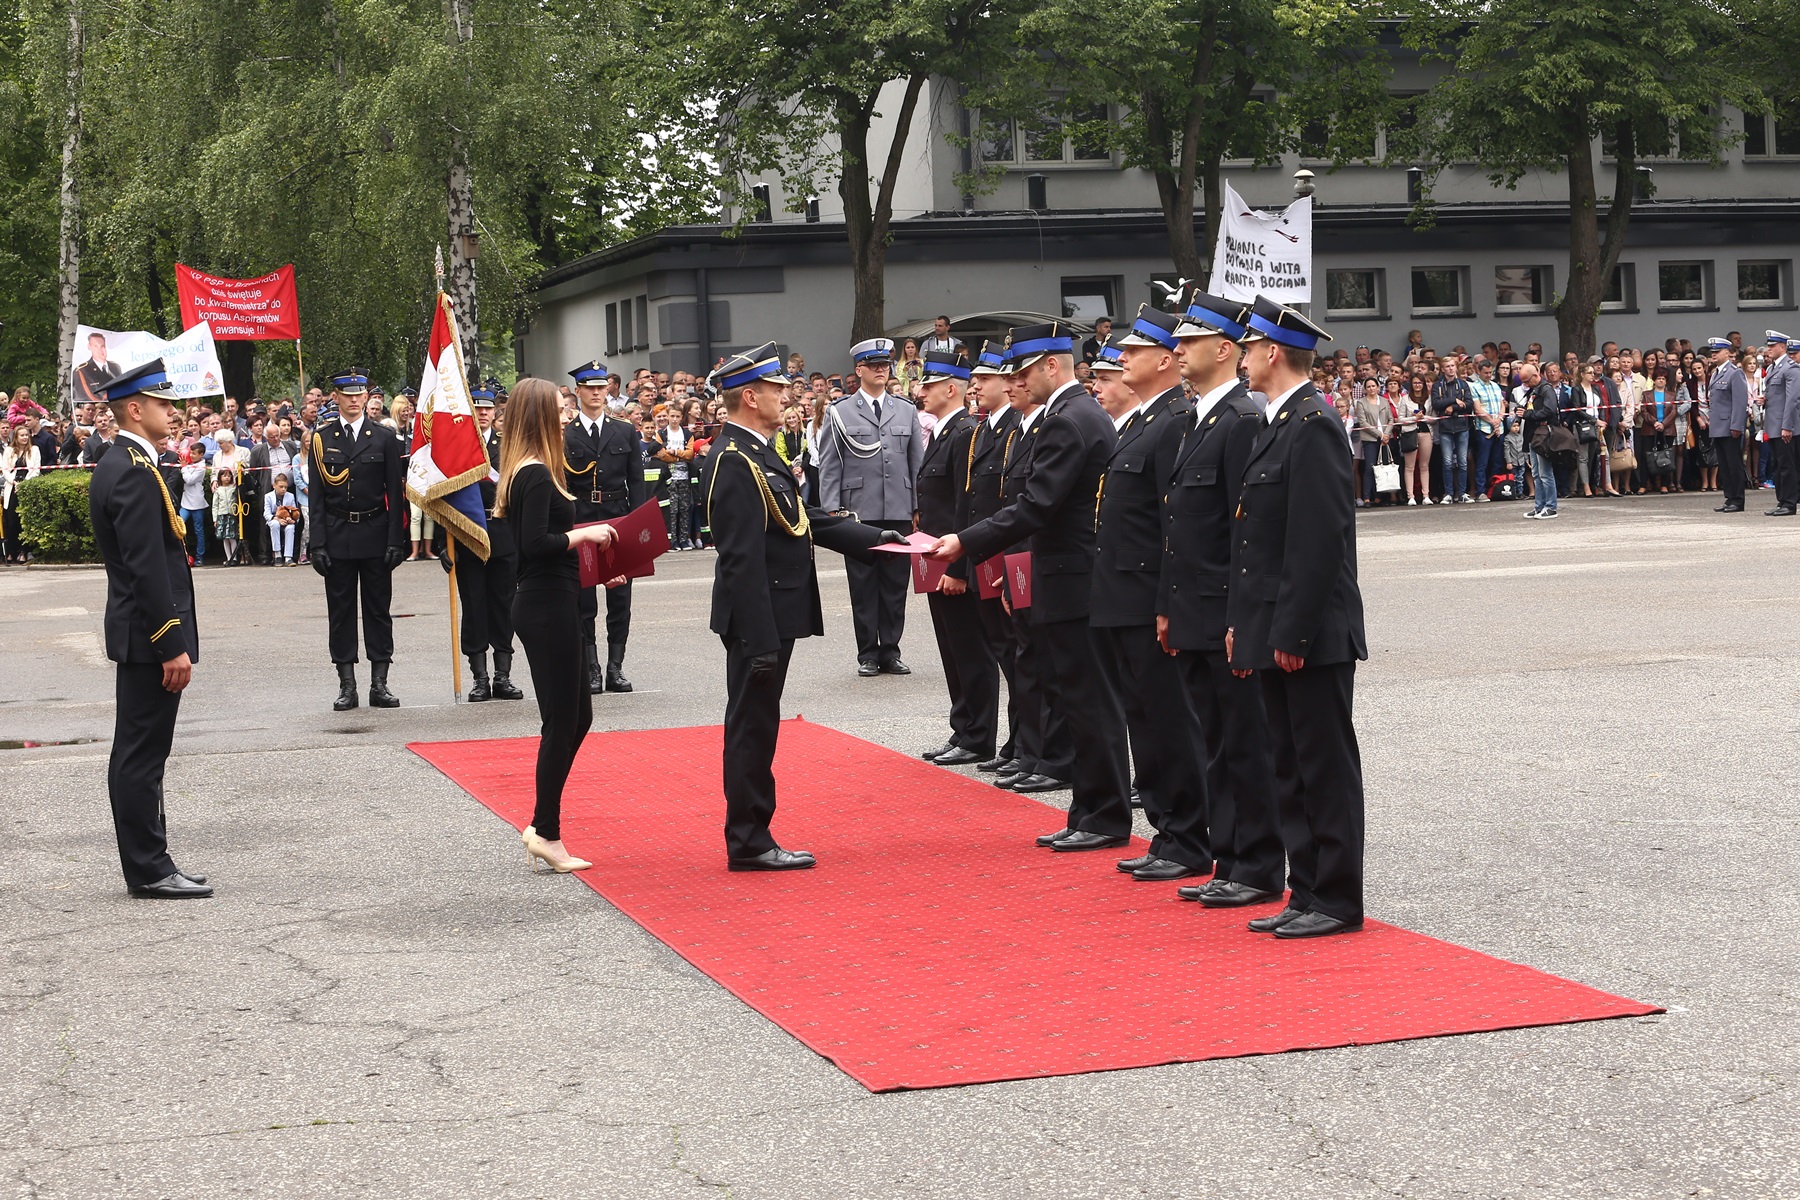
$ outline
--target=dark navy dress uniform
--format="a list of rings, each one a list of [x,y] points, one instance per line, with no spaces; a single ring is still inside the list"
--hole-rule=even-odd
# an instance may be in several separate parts
[[[365,412],[353,427],[342,418],[319,422],[310,445],[308,543],[313,567],[325,580],[330,655],[340,672],[340,695],[335,709],[356,706],[354,664],[358,661],[357,618],[359,593],[365,645],[372,665],[371,703],[382,708],[398,704],[386,689],[387,669],[393,658],[392,571],[408,554],[409,511],[404,496],[400,444],[394,433]],[[332,377],[331,386],[337,393],[362,394],[368,380],[358,371]]]
[[[1157,597],[1162,557],[1161,485],[1171,472],[1191,410],[1179,385],[1147,399],[1124,423],[1102,480],[1097,511],[1097,555],[1093,574],[1090,622],[1100,643],[1099,666],[1122,702],[1145,815],[1156,832],[1146,857],[1127,862],[1146,879],[1171,879],[1210,872],[1214,863],[1208,839],[1206,795],[1201,765],[1199,729],[1176,661],[1163,651],[1156,634]],[[1121,344],[1156,345],[1173,351],[1176,317],[1145,306]],[[1108,345],[1096,357],[1095,370],[1112,370],[1116,348]]]
[[[1092,574],[1096,549],[1095,516],[1099,483],[1118,437],[1112,421],[1078,382],[1071,380],[1049,397],[1027,436],[1027,475],[1022,493],[992,518],[976,524],[961,535],[964,552],[978,562],[1029,538],[1032,567],[1032,605],[1029,616],[1033,644],[1044,666],[1050,708],[1067,723],[1066,743],[1072,748],[1072,803],[1066,829],[1043,840],[1054,849],[1094,849],[1123,843],[1131,829],[1124,719],[1120,701],[1097,662],[1100,647],[1089,623]],[[1013,329],[1010,347],[1015,372],[1047,354],[1072,355],[1074,343],[1063,324],[1053,324]]]
[[[781,697],[795,639],[824,634],[821,600],[814,562],[814,543],[848,554],[864,554],[886,537],[885,531],[805,505],[789,467],[760,435],[728,420],[715,439],[706,510],[718,553],[709,626],[725,646],[727,698],[724,722],[723,781],[726,806],[725,842],[732,869],[781,869],[812,866],[810,855],[782,853],[769,830],[777,804],[772,766],[779,730]],[[723,392],[763,379],[786,384],[777,350],[772,343],[723,363],[714,374]]]
[[[1233,668],[1257,671],[1270,729],[1276,796],[1289,861],[1290,911],[1358,927],[1363,917],[1364,795],[1359,749],[1352,718],[1354,665],[1367,656],[1361,595],[1357,581],[1352,478],[1340,418],[1306,381],[1278,399],[1271,420],[1252,446],[1234,519],[1233,567],[1228,602]],[[1259,298],[1251,312],[1249,341],[1264,338],[1309,348],[1322,336],[1303,316]],[[1301,669],[1286,672],[1276,665],[1275,650],[1304,658]],[[1283,925],[1276,934],[1296,936]]]
[[[989,759],[995,752],[999,693],[998,662],[982,630],[972,566],[965,561],[948,565],[944,576],[968,582],[968,589],[956,595],[935,591],[926,596],[951,704],[949,713],[950,741],[927,758],[947,758],[949,766]],[[932,430],[921,461],[915,489],[917,529],[937,537],[958,532],[970,450],[980,422],[960,407]],[[933,351],[926,355],[923,380],[968,379],[970,371],[953,353]]]
[[[959,534],[971,525],[994,515],[1004,506],[1002,486],[1006,455],[1021,423],[1017,411],[1003,403],[997,413],[978,419],[967,447],[956,529]],[[980,765],[981,769],[1017,774],[1021,764],[1017,763],[1021,705],[1021,686],[1016,676],[1016,643],[1012,621],[999,598],[981,599],[975,576],[975,562],[970,560],[968,567],[971,594],[976,595],[975,608],[982,634],[1007,686],[1007,728],[993,759]],[[984,344],[972,369],[972,374],[1003,376],[1004,359],[988,344]]]
[[[491,476],[476,481],[486,518],[490,554],[484,563],[475,553],[458,554],[454,567],[461,614],[459,637],[462,651],[471,664],[472,687],[468,698],[472,703],[498,699],[516,700],[523,697],[510,678],[514,647],[513,601],[517,590],[518,556],[516,541],[508,518],[493,516],[497,484]],[[500,433],[490,427],[482,439],[491,467],[498,469],[501,443]],[[492,409],[495,397],[492,391],[485,387],[470,390],[474,407]],[[493,674],[491,683],[488,672],[488,652],[493,652]]]
[[[106,654],[117,664],[115,730],[108,771],[108,790],[123,875],[133,893],[174,898],[209,895],[211,889],[182,877],[167,850],[163,782],[182,695],[163,688],[163,664],[184,654],[197,663],[200,655],[193,586],[185,544],[185,528],[158,469],[158,453],[144,440],[122,429],[113,449],[93,469],[89,491],[90,520],[105,566],[108,587],[104,624]],[[175,398],[159,358],[111,381],[104,395],[114,404],[140,392],[161,398]]]
[[[640,432],[628,421],[603,414],[596,422],[580,412],[565,427],[566,485],[574,498],[577,526],[625,516],[645,502],[646,494]],[[613,589],[583,588],[579,600],[579,612],[586,649],[590,691],[630,692],[631,685],[621,672],[631,621],[632,583],[628,581]],[[597,645],[598,591],[606,590],[606,671],[602,678]],[[605,367],[594,360],[570,371],[578,386],[604,383],[608,376]]]
[[[1215,882],[1195,898],[1230,906],[1276,898],[1283,889],[1285,858],[1277,820],[1267,726],[1259,680],[1234,676],[1225,653],[1233,526],[1245,466],[1264,423],[1263,409],[1235,377],[1223,389],[1197,398],[1166,486],[1163,509],[1164,539],[1158,610],[1168,623],[1167,637],[1196,713],[1204,743],[1210,843],[1215,859]],[[1248,305],[1200,293],[1193,297],[1177,335],[1182,339],[1221,335],[1236,344],[1245,336]],[[1219,895],[1219,884],[1238,885]]]

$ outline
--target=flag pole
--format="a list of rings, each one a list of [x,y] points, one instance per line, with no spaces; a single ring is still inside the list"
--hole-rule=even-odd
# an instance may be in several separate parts
[[[305,379],[303,356],[300,339],[296,338],[295,343],[299,381],[298,395],[303,398],[307,391]]]
[[[450,643],[452,655],[453,704],[461,702],[461,686],[459,632],[459,600],[456,576],[455,536],[446,527],[445,532],[446,548],[450,570],[448,575],[450,626]]]

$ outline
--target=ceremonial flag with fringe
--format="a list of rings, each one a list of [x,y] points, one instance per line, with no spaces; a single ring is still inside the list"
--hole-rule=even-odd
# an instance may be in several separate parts
[[[477,481],[489,476],[490,465],[474,413],[450,299],[440,290],[419,392],[406,486],[407,497],[486,561],[490,555],[486,516]]]

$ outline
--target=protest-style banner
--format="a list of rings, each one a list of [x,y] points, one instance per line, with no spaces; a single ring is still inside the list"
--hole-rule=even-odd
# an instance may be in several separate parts
[[[181,398],[223,394],[223,374],[209,324],[202,322],[172,340],[164,340],[147,331],[113,331],[77,324],[73,354],[72,394],[77,404],[102,401],[105,384],[132,368],[161,357],[174,389]]]
[[[184,330],[207,321],[216,340],[299,340],[301,333],[295,289],[294,267],[290,263],[262,277],[241,280],[212,276],[177,263],[175,272]]]
[[[1277,213],[1252,209],[1226,182],[1209,290],[1220,297],[1249,301],[1259,294],[1285,306],[1311,302],[1312,255],[1312,197],[1303,197]]]

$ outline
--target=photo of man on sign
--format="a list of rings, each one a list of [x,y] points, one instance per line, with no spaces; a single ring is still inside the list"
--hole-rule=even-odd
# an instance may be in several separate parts
[[[76,381],[83,403],[98,403],[104,400],[104,385],[119,375],[119,366],[108,359],[106,337],[102,331],[94,330],[87,334],[87,349],[89,357],[76,368]]]

